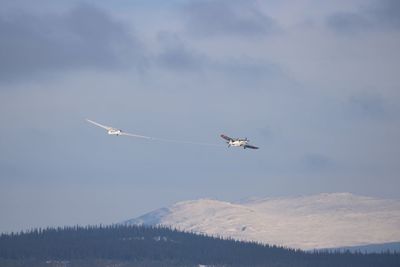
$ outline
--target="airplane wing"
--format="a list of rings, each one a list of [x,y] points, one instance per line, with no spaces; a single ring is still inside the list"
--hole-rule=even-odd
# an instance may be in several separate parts
[[[120,136],[121,135],[123,135],[133,137],[139,138],[150,139],[154,139],[151,137],[145,136],[133,134],[125,132],[121,132]]]
[[[257,149],[258,149],[260,148],[255,146],[249,145],[245,145],[244,148]]]
[[[228,141],[234,141],[234,139],[227,136],[223,134],[219,135],[224,139]]]
[[[92,121],[88,119],[85,120],[88,121],[88,122],[93,124],[99,127],[103,128],[107,130],[112,129],[112,127],[106,126],[96,122]]]

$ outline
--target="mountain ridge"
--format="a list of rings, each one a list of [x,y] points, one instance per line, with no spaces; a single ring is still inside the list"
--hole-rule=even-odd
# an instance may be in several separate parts
[[[356,195],[349,193],[324,193],[316,195],[292,197],[266,198],[255,198],[234,202],[230,202],[204,198],[178,202],[171,206],[156,210],[122,223],[137,225],[161,225],[173,227],[181,230],[247,241],[253,241],[263,243],[307,250],[337,247],[345,247],[394,242],[399,242],[400,235],[400,200],[376,198]]]

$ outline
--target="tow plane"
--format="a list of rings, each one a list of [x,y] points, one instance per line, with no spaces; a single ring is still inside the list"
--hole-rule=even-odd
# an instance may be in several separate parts
[[[249,143],[249,139],[247,138],[232,138],[226,135],[222,134],[220,136],[227,141],[228,147],[243,147],[244,149],[248,148],[253,149],[258,149],[260,148],[252,145],[247,144]]]
[[[139,138],[152,139],[151,137],[139,135],[128,133],[116,128],[104,125],[88,119],[85,120],[92,124],[93,124],[106,130],[109,135],[113,135],[118,136],[122,135],[135,137]]]

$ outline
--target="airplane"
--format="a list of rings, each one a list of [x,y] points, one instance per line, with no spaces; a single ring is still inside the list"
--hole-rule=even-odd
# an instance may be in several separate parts
[[[228,147],[232,146],[235,147],[243,147],[244,149],[248,148],[253,149],[259,149],[259,147],[253,146],[248,144],[249,140],[246,138],[232,138],[227,136],[223,134],[220,135],[220,136],[227,141]]]
[[[151,139],[151,137],[139,135],[128,133],[123,131],[119,129],[108,126],[103,125],[94,121],[87,119],[86,120],[86,121],[104,129],[106,129],[109,135],[113,135],[118,136],[122,135],[136,137],[140,138]]]

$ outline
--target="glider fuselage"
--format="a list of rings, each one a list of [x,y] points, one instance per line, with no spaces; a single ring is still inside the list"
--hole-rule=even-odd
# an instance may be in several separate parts
[[[110,128],[112,129],[108,129],[108,134],[110,135],[114,135],[118,136],[121,135],[122,131],[118,129]]]

